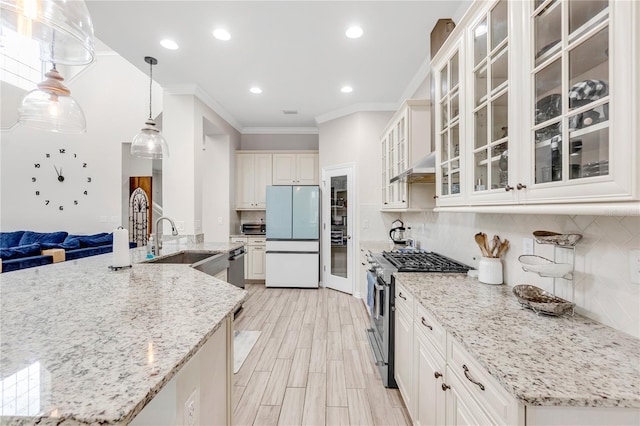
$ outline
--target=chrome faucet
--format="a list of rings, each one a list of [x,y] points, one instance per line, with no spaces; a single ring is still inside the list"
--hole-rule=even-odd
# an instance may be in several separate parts
[[[162,241],[159,235],[159,225],[162,220],[166,220],[169,221],[172,227],[172,235],[177,237],[178,233],[174,222],[171,218],[162,216],[157,219],[155,223],[155,232],[154,236],[155,240],[154,249],[153,255],[158,256],[162,247]]]

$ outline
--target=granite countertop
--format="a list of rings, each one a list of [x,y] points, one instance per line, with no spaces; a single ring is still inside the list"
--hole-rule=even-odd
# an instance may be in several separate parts
[[[187,265],[137,263],[146,258],[146,248],[131,249],[133,267],[114,271],[108,268],[112,260],[112,253],[1,274],[0,290],[0,378],[3,382],[0,424],[126,424],[145,406],[238,307],[246,298],[246,291],[193,269]],[[162,256],[187,249],[214,253],[226,252],[238,247],[243,243],[210,243],[192,244],[171,242],[163,245]]]
[[[540,316],[521,307],[508,285],[487,285],[461,274],[398,273],[396,278],[440,323],[458,341],[517,399],[526,405],[597,407],[640,407],[640,340],[583,316],[563,317]]]

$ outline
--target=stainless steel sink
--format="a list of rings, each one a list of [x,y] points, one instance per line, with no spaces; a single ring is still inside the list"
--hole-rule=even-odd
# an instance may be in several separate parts
[[[193,268],[212,276],[214,276],[225,270],[229,267],[228,254],[226,253],[217,253],[217,254],[197,252],[188,251],[184,251],[173,254],[159,257],[145,261],[144,263],[161,264],[188,264]]]
[[[214,256],[219,255],[217,254],[185,251],[169,255],[157,257],[149,260],[145,261],[145,263],[151,263],[174,264],[193,264]]]

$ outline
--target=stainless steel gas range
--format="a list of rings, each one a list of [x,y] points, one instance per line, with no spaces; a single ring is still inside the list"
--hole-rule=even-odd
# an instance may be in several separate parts
[[[417,249],[399,249],[393,251],[372,254],[370,260],[372,277],[369,278],[373,285],[369,285],[369,291],[374,293],[368,297],[373,299],[373,307],[371,311],[371,327],[367,332],[374,356],[384,384],[388,388],[398,388],[394,376],[395,302],[395,272],[456,273],[464,273],[473,268],[439,254]]]

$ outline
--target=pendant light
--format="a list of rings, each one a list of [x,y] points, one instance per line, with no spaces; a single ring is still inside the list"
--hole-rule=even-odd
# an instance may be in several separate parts
[[[145,123],[145,127],[133,139],[131,147],[131,154],[138,157],[150,159],[161,159],[169,156],[169,149],[166,141],[160,132],[156,127],[156,123],[152,118],[152,66],[158,63],[155,58],[146,56],[143,60],[150,65],[149,102],[149,117]]]
[[[1,27],[9,29],[23,36],[30,38],[39,42],[41,47],[41,61],[46,62],[53,62],[66,65],[85,65],[91,63],[94,59],[94,31],[90,15],[84,1],[80,0],[67,1],[61,0],[0,0],[0,19]]]
[[[18,110],[18,122],[25,125],[54,132],[69,133],[86,133],[86,123],[85,116],[80,106],[70,94],[70,90],[62,83],[65,79],[58,73],[55,62],[52,69],[45,74],[46,79],[38,84],[38,88],[27,93]]]

